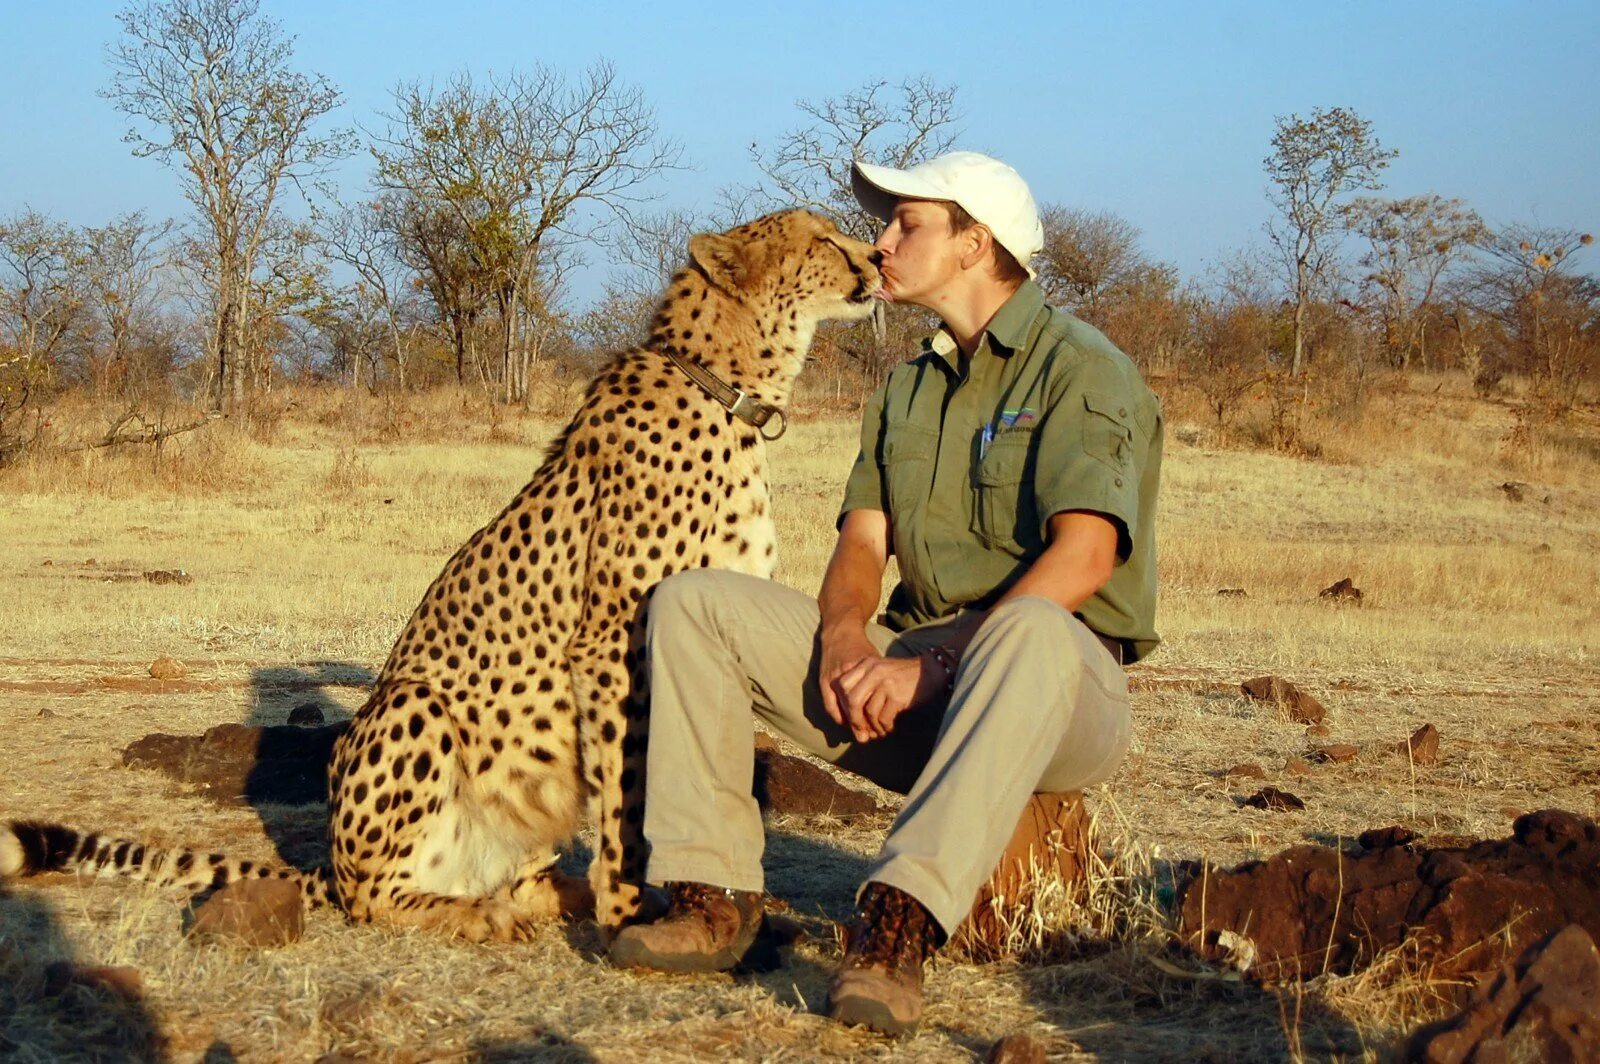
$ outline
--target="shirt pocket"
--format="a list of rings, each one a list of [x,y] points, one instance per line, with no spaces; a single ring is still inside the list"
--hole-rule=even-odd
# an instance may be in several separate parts
[[[892,424],[886,428],[883,446],[883,466],[888,502],[897,524],[902,524],[925,505],[932,481],[932,467],[937,445],[937,433],[921,427],[907,424]]]
[[[1025,556],[1031,546],[1038,546],[1040,537],[1037,509],[1031,482],[1033,428],[1007,429],[996,435],[979,458],[974,475],[974,502],[971,529],[985,548],[1003,551],[1017,557]]]
[[[1084,393],[1084,402],[1087,412],[1084,420],[1084,452],[1119,473],[1129,473],[1133,456],[1133,423],[1126,400],[1113,394],[1089,391]]]

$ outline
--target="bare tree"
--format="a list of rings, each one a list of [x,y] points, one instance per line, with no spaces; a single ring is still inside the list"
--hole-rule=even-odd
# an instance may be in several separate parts
[[[0,220],[0,329],[4,329],[5,347],[0,349],[0,360],[19,367],[17,371],[37,384],[56,374],[56,360],[66,343],[86,322],[85,256],[82,235],[70,226],[55,221],[29,208],[8,219]]]
[[[1600,373],[1600,283],[1577,268],[1578,253],[1594,244],[1592,234],[1565,228],[1511,225],[1487,235],[1481,245],[1485,260],[1469,281],[1474,304],[1499,324],[1508,342],[1510,363],[1530,376],[1534,394],[1560,413],[1576,401],[1580,387]]]
[[[500,328],[500,358],[488,373],[508,401],[524,398],[528,363],[553,300],[540,286],[565,244],[629,213],[645,197],[647,182],[677,165],[679,147],[658,137],[654,115],[639,90],[622,84],[610,64],[596,63],[574,82],[546,67],[477,82],[459,73],[441,91],[412,82],[396,88],[387,130],[374,145],[380,188],[396,196],[401,238],[413,243],[412,260],[434,273],[429,291],[454,301],[439,310],[451,318],[459,378],[464,380],[476,311],[459,297],[482,294],[493,305]],[[462,283],[463,268],[476,279]]]
[[[29,209],[9,218],[0,221],[0,466],[8,463],[36,440],[43,419],[39,413],[41,396],[56,379],[61,352],[86,323],[81,235],[70,227]]]
[[[1270,377],[1273,347],[1275,299],[1271,295],[1256,257],[1239,253],[1217,268],[1211,285],[1192,285],[1183,303],[1189,316],[1188,331],[1193,341],[1184,347],[1185,363],[1192,380],[1204,396],[1219,428],[1226,427],[1246,396]]]
[[[1269,181],[1269,199],[1280,215],[1267,225],[1267,232],[1284,265],[1294,306],[1291,373],[1298,376],[1304,361],[1307,310],[1320,288],[1329,280],[1340,216],[1336,199],[1355,191],[1381,189],[1381,172],[1398,153],[1381,147],[1369,123],[1350,109],[1315,109],[1308,119],[1295,114],[1276,118],[1271,152],[1263,162]]]
[[[890,85],[887,81],[870,82],[839,96],[817,101],[800,100],[796,105],[810,122],[781,136],[771,149],[752,143],[748,153],[766,179],[756,192],[769,206],[803,206],[828,216],[846,233],[871,242],[882,224],[862,211],[851,192],[851,166],[856,159],[902,169],[950,150],[959,134],[955,86],[941,86],[925,76]]]
[[[302,188],[354,148],[348,133],[314,134],[316,123],[340,103],[340,94],[325,77],[292,70],[293,39],[284,35],[276,22],[259,14],[259,0],[159,0],[130,6],[118,14],[123,36],[107,52],[113,80],[104,93],[120,111],[142,124],[125,135],[138,157],[153,157],[178,170],[198,220],[197,242],[211,290],[211,345],[216,405],[243,406],[253,383],[263,379],[262,346],[249,330],[261,318],[252,304],[259,257],[280,210],[280,193],[286,183]]]
[[[1086,318],[1093,318],[1109,292],[1132,282],[1149,264],[1139,246],[1140,230],[1129,221],[1109,212],[1098,212],[1047,204],[1040,213],[1045,245],[1033,263],[1038,272],[1038,280],[1053,303]]]
[[[167,245],[176,225],[170,220],[153,222],[137,211],[118,217],[103,227],[85,230],[86,274],[90,307],[98,323],[103,341],[93,357],[90,376],[98,393],[138,390],[150,383],[135,371],[135,344],[141,327],[156,313],[161,296],[160,273],[169,262]]]
[[[1344,207],[1345,225],[1368,244],[1358,263],[1364,268],[1363,287],[1372,293],[1382,322],[1384,346],[1400,369],[1409,369],[1414,356],[1426,363],[1427,328],[1443,276],[1449,268],[1461,262],[1486,235],[1481,218],[1461,201],[1432,194],[1393,200],[1361,196]]]
[[[345,301],[357,321],[380,321],[386,336],[394,381],[403,390],[406,384],[406,364],[401,317],[408,269],[398,253],[396,231],[386,223],[383,201],[379,200],[338,209],[319,220],[320,246],[327,257],[352,271],[357,278],[349,287]],[[351,361],[352,387],[360,387],[360,359]]]

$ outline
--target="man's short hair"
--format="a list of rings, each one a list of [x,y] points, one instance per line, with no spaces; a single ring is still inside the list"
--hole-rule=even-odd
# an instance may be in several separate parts
[[[993,252],[991,267],[993,276],[1003,283],[1020,284],[1029,278],[1028,272],[1006,248],[991,235],[990,245]],[[940,201],[948,213],[950,233],[957,235],[980,223],[961,206],[953,201]]]

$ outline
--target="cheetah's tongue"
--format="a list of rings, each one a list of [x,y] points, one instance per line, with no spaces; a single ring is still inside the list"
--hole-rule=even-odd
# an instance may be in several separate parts
[[[872,306],[871,321],[874,340],[880,346],[886,342],[887,327],[886,322],[886,302],[881,299],[874,299]]]

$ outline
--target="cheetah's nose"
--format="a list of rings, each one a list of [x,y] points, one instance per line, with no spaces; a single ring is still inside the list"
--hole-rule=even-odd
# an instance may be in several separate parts
[[[869,261],[876,267],[881,267],[884,258],[884,254],[881,250],[874,248],[867,257]]]

